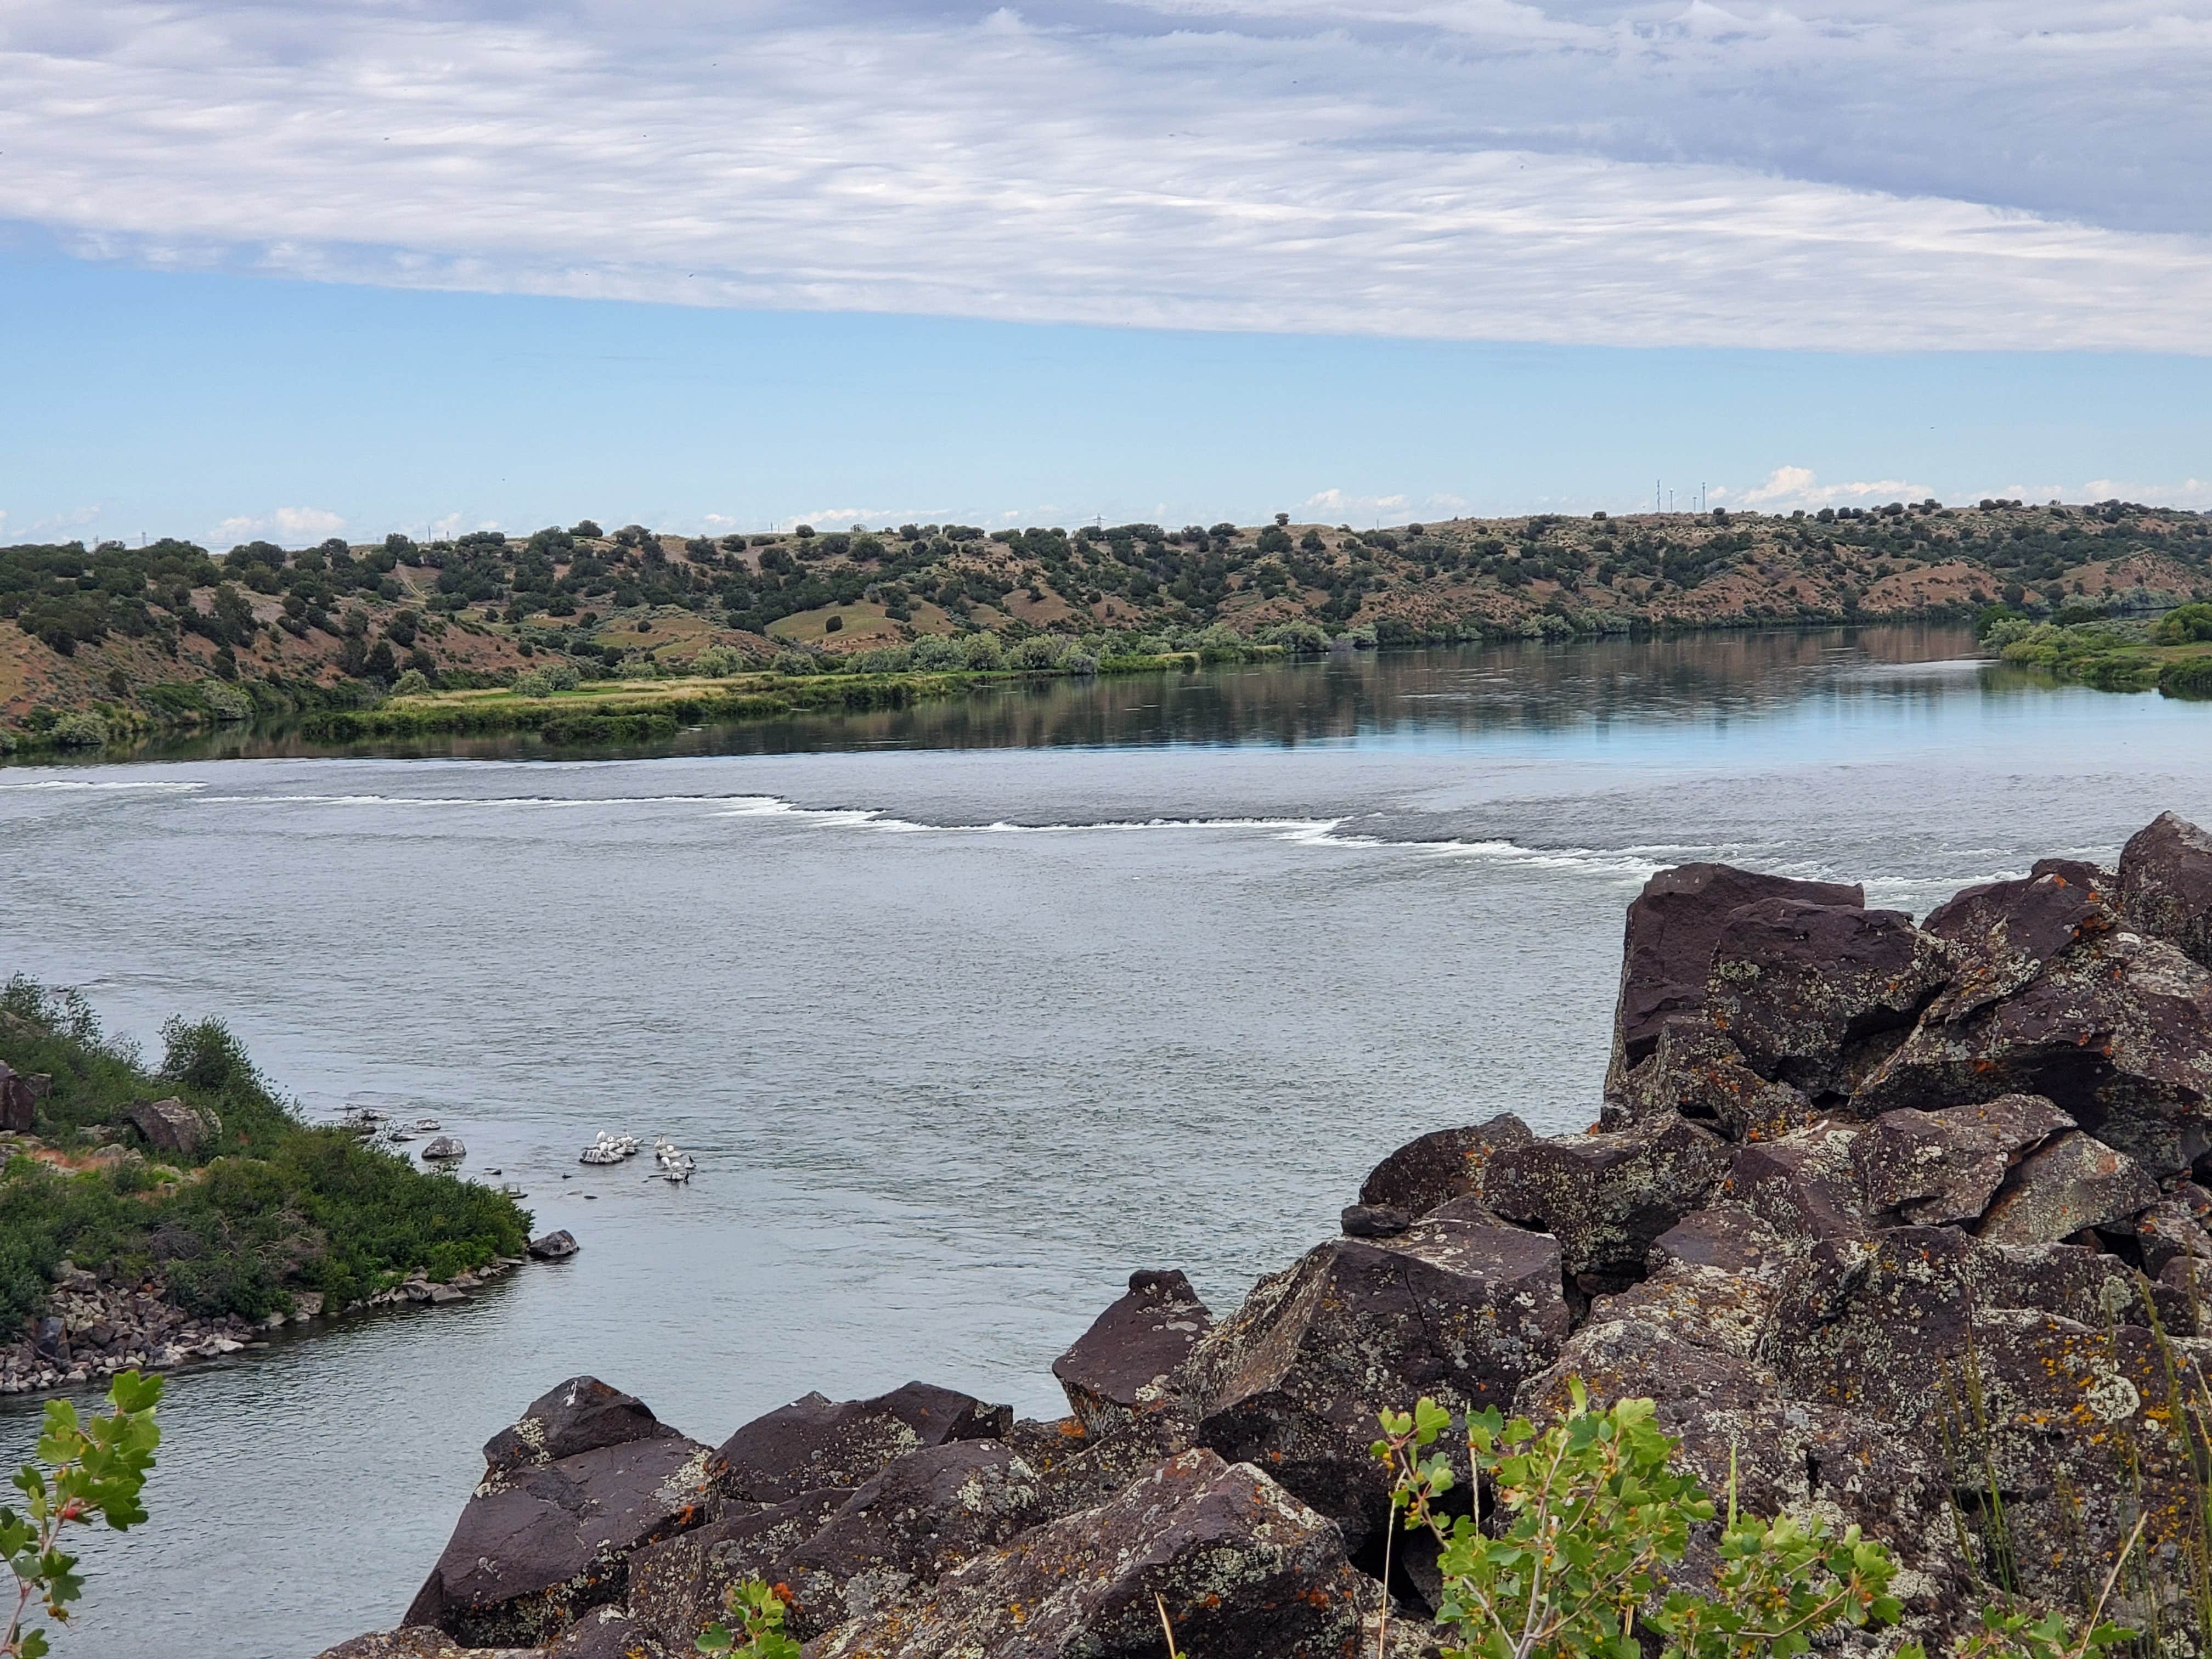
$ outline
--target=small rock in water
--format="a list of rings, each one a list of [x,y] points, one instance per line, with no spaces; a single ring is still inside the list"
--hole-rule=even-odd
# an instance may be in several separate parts
[[[427,1161],[446,1161],[457,1160],[465,1157],[466,1150],[464,1144],[455,1137],[440,1135],[422,1151],[421,1157]]]
[[[562,1260],[576,1254],[580,1247],[572,1234],[564,1229],[551,1231],[531,1241],[527,1247],[528,1255],[534,1259],[544,1261]]]

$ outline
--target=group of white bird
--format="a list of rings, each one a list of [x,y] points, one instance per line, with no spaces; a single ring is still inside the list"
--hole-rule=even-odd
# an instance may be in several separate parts
[[[626,1134],[616,1135],[602,1130],[580,1156],[579,1162],[587,1165],[612,1165],[637,1154],[641,1147],[636,1137]]]
[[[635,1136],[600,1132],[580,1156],[580,1164],[599,1166],[615,1164],[637,1154],[642,1147]],[[695,1159],[665,1138],[656,1135],[653,1146],[657,1166],[656,1177],[676,1185],[688,1182],[696,1166]]]

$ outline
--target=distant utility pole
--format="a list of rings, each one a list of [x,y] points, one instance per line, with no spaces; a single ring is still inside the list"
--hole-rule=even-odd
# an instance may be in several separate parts
[[[1661,480],[1655,479],[1654,507],[1655,514],[1660,511]]]

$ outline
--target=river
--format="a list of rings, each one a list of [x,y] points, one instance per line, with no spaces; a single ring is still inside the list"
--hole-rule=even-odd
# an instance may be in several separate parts
[[[477,1447],[538,1392],[578,1371],[602,1376],[707,1441],[811,1388],[845,1396],[923,1376],[1056,1415],[1048,1364],[1138,1267],[1183,1267],[1218,1311],[1333,1227],[1368,1166],[1412,1134],[1511,1109],[1543,1131],[1581,1127],[1598,1103],[1625,902],[1656,867],[1704,858],[1867,884],[1870,902],[1911,909],[2051,854],[2112,857],[2126,835],[2166,806],[2212,822],[2212,707],[2042,685],[1966,656],[1962,630],[1895,628],[1399,653],[1025,689],[884,714],[687,732],[651,754],[554,757],[508,739],[399,753],[313,752],[282,737],[230,736],[151,762],[0,769],[0,969],[82,988],[114,1030],[147,1042],[168,1014],[221,1013],[312,1115],[361,1102],[435,1117],[584,1246],[572,1263],[530,1268],[454,1309],[366,1318],[176,1376],[145,1528],[90,1540],[86,1611],[64,1655],[294,1659],[399,1616],[481,1470]],[[686,1189],[574,1161],[597,1129],[668,1133],[700,1160]],[[36,1402],[0,1407],[1,1453],[28,1445]]]

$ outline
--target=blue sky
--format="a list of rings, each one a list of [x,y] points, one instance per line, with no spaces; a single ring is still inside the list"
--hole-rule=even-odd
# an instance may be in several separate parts
[[[791,521],[1246,520],[1276,509],[1334,521],[1649,505],[1652,483],[1741,506],[1995,494],[2212,503],[2212,228],[2211,0],[1620,5],[1587,0],[1083,0],[1030,7],[615,0],[16,0],[0,15],[0,346],[14,391],[0,410],[0,538],[176,532],[212,542],[628,519],[688,531]]]

